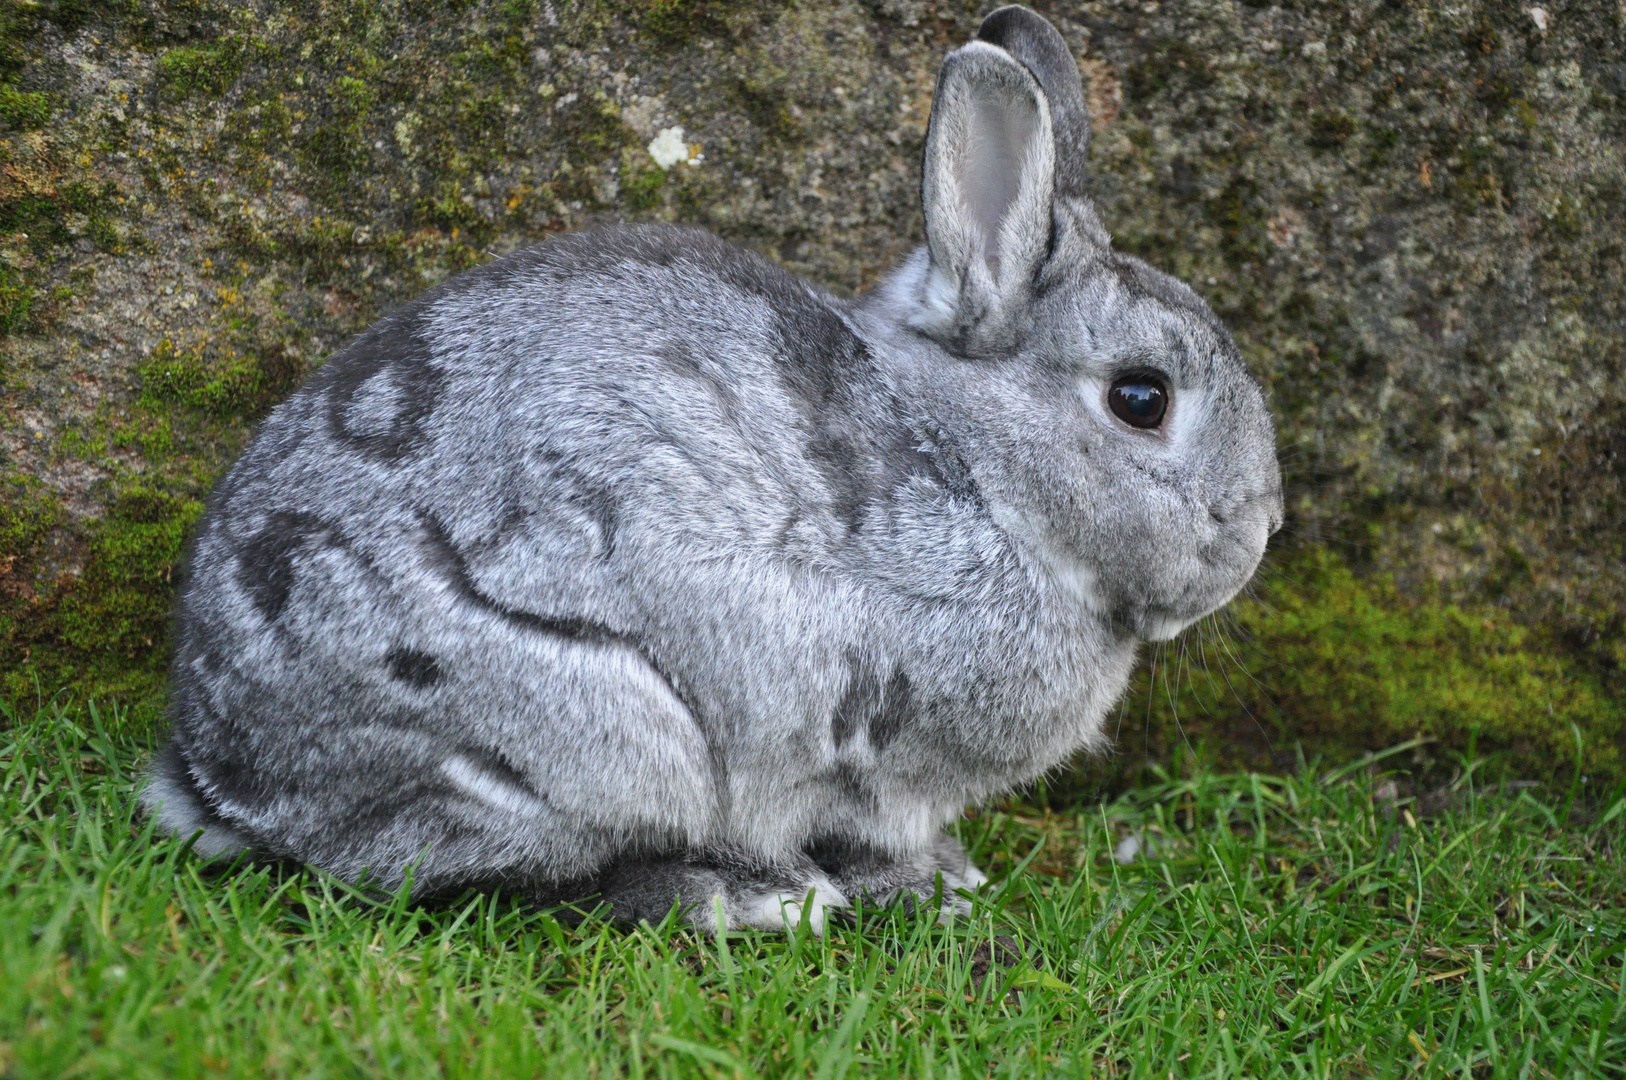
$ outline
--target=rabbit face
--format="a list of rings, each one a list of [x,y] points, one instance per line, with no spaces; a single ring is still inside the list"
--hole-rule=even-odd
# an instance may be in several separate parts
[[[1066,288],[1040,322],[1056,329],[1029,360],[1059,373],[1061,439],[1055,499],[1034,546],[1090,610],[1139,637],[1164,640],[1231,599],[1252,574],[1283,517],[1273,427],[1262,393],[1249,375],[1231,338],[1190,289],[1135,260],[1105,252]]]
[[[927,144],[923,189],[928,244],[887,286],[893,316],[942,346],[958,360],[930,375],[948,387],[937,402],[977,432],[966,441],[983,455],[975,465],[995,516],[1081,604],[1125,634],[1163,640],[1227,602],[1250,578],[1283,514],[1273,426],[1264,398],[1228,333],[1202,300],[1181,282],[1114,250],[1084,190],[1089,126],[1077,66],[1058,32],[1029,11],[1009,7],[990,16],[974,42],[950,55],[940,76]]]

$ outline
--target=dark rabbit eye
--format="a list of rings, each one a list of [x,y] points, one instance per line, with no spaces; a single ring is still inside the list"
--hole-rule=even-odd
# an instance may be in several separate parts
[[[1169,394],[1161,380],[1145,375],[1135,375],[1118,379],[1111,386],[1108,393],[1108,403],[1113,413],[1130,426],[1141,429],[1151,429],[1160,426],[1167,410]]]

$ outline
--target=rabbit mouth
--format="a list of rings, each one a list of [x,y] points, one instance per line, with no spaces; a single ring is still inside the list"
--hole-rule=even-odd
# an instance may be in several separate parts
[[[1168,641],[1176,637],[1187,628],[1230,603],[1252,577],[1259,560],[1259,554],[1231,552],[1233,559],[1215,563],[1206,558],[1201,558],[1202,568],[1185,583],[1184,589],[1149,596],[1145,594],[1113,611],[1113,621],[1145,641]]]
[[[1135,636],[1143,640],[1157,642],[1172,640],[1193,623],[1199,620],[1202,616],[1188,617],[1149,607],[1142,615],[1138,626],[1134,628]]]
[[[1198,612],[1194,614],[1176,611],[1167,607],[1154,604],[1126,605],[1115,608],[1109,616],[1114,627],[1125,636],[1141,640],[1157,642],[1172,640],[1189,626],[1203,617],[1208,611]]]
[[[1150,641],[1169,641],[1193,624],[1229,603],[1251,577],[1259,559],[1257,553],[1218,563],[1210,557],[1198,557],[1196,566],[1186,566],[1184,575],[1173,568],[1181,559],[1172,551],[1165,560],[1152,560],[1106,572],[1092,560],[1044,544],[1037,549],[1043,564],[1064,593],[1121,636]]]
[[[1095,617],[1109,624],[1122,637],[1153,641],[1170,640],[1190,625],[1229,601],[1230,592],[1214,604],[1180,602],[1181,597],[1173,604],[1162,603],[1139,596],[1130,598],[1102,581],[1102,576],[1090,562],[1075,556],[1063,556],[1048,547],[1040,548],[1046,564],[1063,590]]]

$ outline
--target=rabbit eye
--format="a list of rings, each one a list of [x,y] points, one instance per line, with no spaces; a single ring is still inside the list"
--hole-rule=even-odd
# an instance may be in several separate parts
[[[1167,410],[1169,394],[1161,380],[1145,375],[1135,375],[1118,379],[1111,386],[1108,393],[1108,403],[1113,413],[1130,426],[1141,429],[1151,429],[1160,426]]]

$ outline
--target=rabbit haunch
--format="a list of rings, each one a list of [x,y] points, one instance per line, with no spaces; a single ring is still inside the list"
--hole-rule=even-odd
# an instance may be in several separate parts
[[[777,926],[866,894],[875,900],[975,887],[983,878],[944,828],[967,804],[1013,788],[1102,739],[1102,718],[1127,684],[1138,637],[1165,636],[1226,602],[1250,577],[1282,512],[1269,412],[1225,331],[1189,289],[1112,248],[1082,190],[1088,128],[1076,67],[1056,31],[1025,9],[1005,8],[943,66],[928,136],[923,190],[928,243],[871,295],[849,303],[825,295],[760,258],[693,229],[628,226],[569,235],[469,272],[387,316],[331,360],[274,413],[218,488],[199,529],[180,606],[172,691],[174,730],[143,797],[161,823],[212,856],[250,848],[391,887],[409,872],[420,895],[498,884],[541,901],[598,897],[619,919],[658,918],[680,902],[698,924]],[[1130,375],[1158,381],[1171,400],[1161,427],[1136,431],[1107,409],[1108,386]]]

